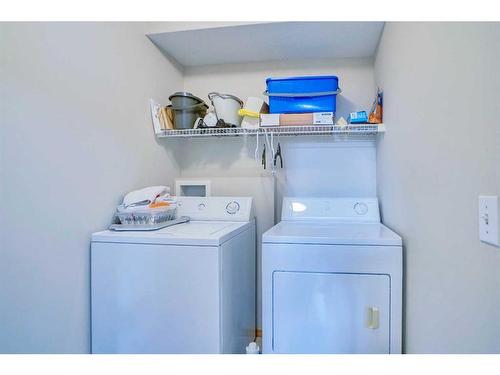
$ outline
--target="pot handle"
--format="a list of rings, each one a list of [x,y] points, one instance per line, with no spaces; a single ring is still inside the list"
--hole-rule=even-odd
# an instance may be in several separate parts
[[[174,110],[188,110],[195,109],[201,106],[205,106],[207,105],[203,102],[194,105],[181,107],[167,106],[170,108]]]
[[[221,94],[217,92],[210,92],[208,95],[208,97],[214,107],[213,98],[217,96],[222,98],[225,99],[232,99],[237,101],[240,105],[240,107],[243,107],[243,103],[244,104],[242,100],[233,95],[227,94]]]
[[[212,105],[213,106],[214,106],[213,99],[215,96],[219,96],[220,94],[216,92],[210,92],[208,95],[208,97]]]

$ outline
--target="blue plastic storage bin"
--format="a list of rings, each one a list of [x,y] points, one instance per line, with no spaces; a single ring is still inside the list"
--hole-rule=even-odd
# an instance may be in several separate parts
[[[269,101],[270,113],[297,113],[320,112],[336,112],[336,95],[341,92],[338,86],[338,76],[305,76],[304,77],[272,78],[266,79],[267,89],[264,94],[269,96]]]

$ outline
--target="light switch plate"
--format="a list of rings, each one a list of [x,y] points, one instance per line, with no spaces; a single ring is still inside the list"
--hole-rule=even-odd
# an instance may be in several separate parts
[[[487,243],[500,247],[500,240],[499,236],[500,230],[499,213],[498,196],[479,196],[479,230],[480,240]]]

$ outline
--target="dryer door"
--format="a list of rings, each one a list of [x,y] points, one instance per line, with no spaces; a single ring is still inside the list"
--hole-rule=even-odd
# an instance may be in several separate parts
[[[273,352],[278,353],[390,353],[390,279],[388,275],[374,274],[296,272],[276,271],[273,276]]]

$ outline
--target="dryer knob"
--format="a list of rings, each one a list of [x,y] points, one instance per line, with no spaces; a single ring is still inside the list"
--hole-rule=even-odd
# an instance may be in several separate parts
[[[235,214],[238,210],[239,212],[240,207],[239,203],[235,201],[234,201],[227,203],[226,209],[227,213],[231,214]]]
[[[207,206],[203,203],[201,203],[198,205],[198,209],[201,211],[205,209],[206,207]]]
[[[366,204],[366,203],[361,202],[357,202],[354,206],[354,211],[359,215],[365,215],[368,211],[368,207]]]

